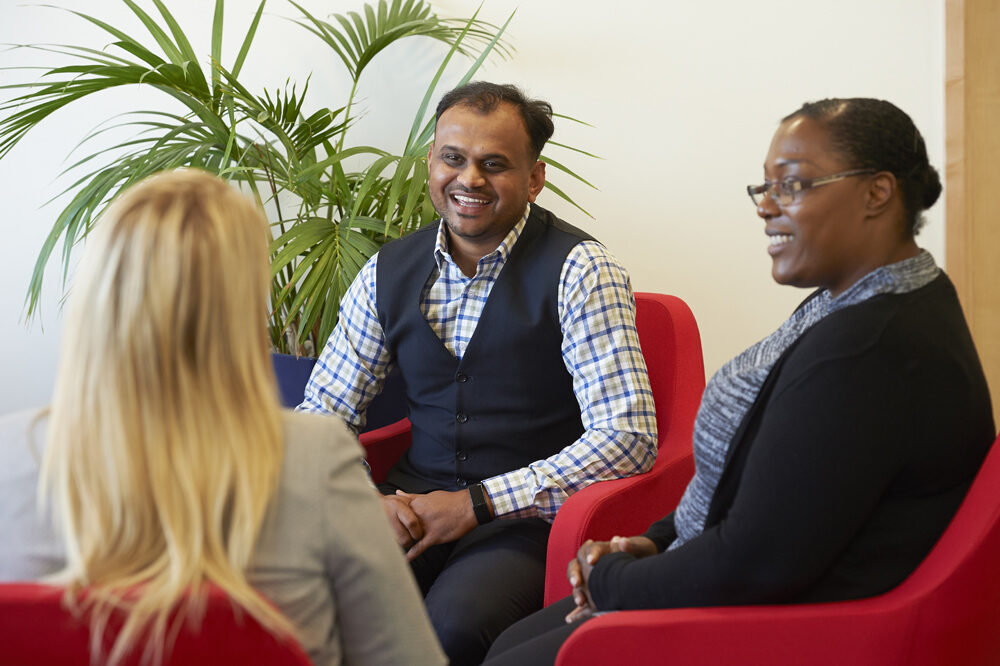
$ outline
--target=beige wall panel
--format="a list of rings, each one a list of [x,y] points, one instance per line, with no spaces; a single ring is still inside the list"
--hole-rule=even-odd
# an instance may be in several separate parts
[[[948,0],[946,7],[946,117],[947,266],[955,281],[990,382],[995,414],[1000,416],[1000,220],[1000,66],[1000,0]]]

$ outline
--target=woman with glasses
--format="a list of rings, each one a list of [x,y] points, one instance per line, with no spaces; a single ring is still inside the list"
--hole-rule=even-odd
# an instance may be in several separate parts
[[[942,191],[938,173],[928,162],[924,141],[908,116],[889,102],[871,99],[830,99],[805,105],[781,121],[764,162],[765,184],[747,188],[765,228],[776,283],[816,289],[777,330],[724,365],[706,386],[692,438],[697,471],[675,510],[640,536],[585,543],[567,569],[574,594],[509,628],[494,644],[487,663],[552,663],[562,641],[595,611],[825,601],[873,596],[896,586],[916,568],[950,521],[984,458],[995,433],[990,400],[981,366],[952,283],[915,241],[923,210],[934,204]]]
[[[18,413],[0,420],[0,580],[28,580],[55,573],[47,580],[67,586],[67,603],[89,611],[93,650],[101,651],[103,631],[112,613],[123,623],[107,654],[93,654],[93,663],[118,664],[122,658],[165,657],[181,618],[200,622],[197,600],[209,584],[219,587],[244,611],[278,636],[298,638],[315,664],[445,663],[414,581],[390,532],[375,492],[362,469],[360,446],[339,420],[280,410],[266,327],[269,229],[259,207],[224,182],[202,171],[184,170],[156,175],[123,193],[96,224],[72,290],[53,402],[43,414]],[[43,517],[35,505],[36,490],[54,521]]]

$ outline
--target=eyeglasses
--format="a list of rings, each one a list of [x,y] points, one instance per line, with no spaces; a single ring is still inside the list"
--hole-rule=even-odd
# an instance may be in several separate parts
[[[767,183],[756,186],[747,186],[747,191],[754,204],[758,206],[762,204],[764,197],[768,195],[780,206],[786,206],[795,202],[802,191],[832,183],[853,176],[877,173],[876,169],[858,169],[810,179],[805,179],[792,176],[787,177],[775,183]]]

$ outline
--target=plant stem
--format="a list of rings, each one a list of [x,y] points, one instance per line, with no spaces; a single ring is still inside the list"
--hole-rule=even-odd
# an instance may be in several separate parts
[[[358,78],[355,76],[349,96],[347,104],[345,107],[344,122],[344,129],[340,137],[337,148],[338,154],[343,148],[343,146],[349,124],[350,114],[353,105],[353,101],[355,96],[358,83]]]

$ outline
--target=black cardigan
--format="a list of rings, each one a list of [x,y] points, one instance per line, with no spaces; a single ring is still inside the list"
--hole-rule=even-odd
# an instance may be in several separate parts
[[[913,571],[938,539],[959,506],[995,435],[992,410],[984,375],[953,286],[944,273],[924,287],[905,294],[878,296],[831,314],[809,329],[778,359],[732,441],[723,473],[710,506],[704,533],[676,549],[638,560],[626,554],[605,555],[593,569],[588,586],[600,610],[840,600],[874,595],[894,587]],[[651,527],[647,533],[662,551],[676,536],[672,513]]]

